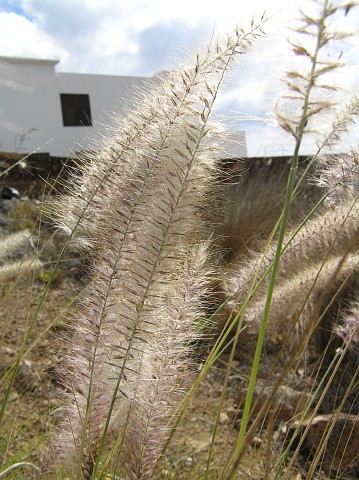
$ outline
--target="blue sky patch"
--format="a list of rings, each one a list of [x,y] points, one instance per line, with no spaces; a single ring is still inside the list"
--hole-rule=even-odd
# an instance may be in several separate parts
[[[20,0],[0,0],[0,11],[11,12],[12,12],[20,16],[22,16],[31,21],[36,17],[26,14],[23,8],[23,2]]]

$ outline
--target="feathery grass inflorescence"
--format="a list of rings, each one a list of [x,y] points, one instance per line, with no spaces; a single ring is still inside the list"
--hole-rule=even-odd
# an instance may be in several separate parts
[[[267,349],[277,344],[282,344],[287,334],[291,335],[286,344],[289,352],[290,347],[296,344],[308,331],[310,324],[315,325],[314,321],[315,317],[319,317],[321,311],[337,292],[342,283],[347,281],[350,276],[359,266],[359,254],[355,253],[342,257],[330,257],[325,261],[304,266],[297,274],[285,280],[279,279],[280,283],[274,292],[267,331],[268,341],[266,345]],[[243,319],[249,326],[248,330],[256,332],[260,324],[265,300],[265,294],[255,299],[245,311]],[[293,324],[293,331],[289,329]]]
[[[335,17],[342,12],[347,14],[349,10],[355,6],[357,2],[347,1],[340,3],[335,3],[328,0],[312,1],[310,12],[301,11],[298,25],[292,29],[299,36],[289,41],[294,55],[300,57],[302,61],[300,68],[286,71],[283,80],[290,91],[278,100],[275,113],[278,124],[286,131],[292,135],[296,141],[297,147],[305,135],[312,134],[318,139],[322,137],[322,133],[317,127],[322,116],[335,109],[337,101],[330,93],[336,92],[339,88],[327,77],[345,64],[341,58],[342,54],[338,49],[338,43],[349,37],[351,33],[339,31],[332,25],[331,18]],[[352,114],[344,116],[347,120],[341,115],[334,122],[330,139],[333,143],[344,126],[347,128],[352,118]],[[329,139],[325,139],[325,144],[329,145]]]
[[[359,213],[359,206],[358,201],[349,199],[322,213],[307,221],[299,231],[292,229],[286,235],[283,242],[284,246],[277,274],[277,282],[291,281],[305,269],[316,263],[324,263],[327,258],[335,258],[340,255],[344,255],[358,250]],[[233,308],[246,298],[250,291],[254,276],[261,279],[270,269],[275,257],[276,247],[271,244],[263,258],[253,252],[249,259],[238,264],[234,262],[228,266],[223,282],[225,297],[229,298],[234,297],[227,303],[227,308]],[[265,292],[268,286],[268,275],[260,287],[260,292]]]
[[[30,253],[34,253],[33,249],[30,242],[32,233],[29,229],[25,229],[14,233],[9,234],[8,236],[0,239],[0,266],[12,261],[21,259],[21,258]]]
[[[347,310],[343,312],[341,317],[335,329],[336,334],[343,340],[345,344],[349,344],[349,351],[357,360],[359,357],[359,305],[356,299]]]
[[[337,205],[349,198],[354,198],[358,196],[359,190],[359,161],[357,153],[352,152],[346,155],[334,155],[319,159],[316,174],[314,181],[325,193],[325,201],[332,205]]]
[[[99,243],[98,233],[107,228],[104,212],[113,210],[113,204],[119,202],[118,195],[123,202],[130,198],[132,205],[137,204],[135,200],[142,190],[138,186],[141,181],[145,183],[152,170],[157,168],[161,161],[160,153],[165,151],[171,139],[171,133],[175,125],[183,123],[185,118],[190,142],[195,139],[202,123],[211,108],[210,104],[217,94],[215,76],[219,75],[222,68],[226,68],[231,61],[233,54],[242,54],[247,51],[255,37],[264,33],[252,23],[252,30],[247,33],[238,28],[233,37],[228,36],[227,44],[222,46],[218,44],[210,46],[204,56],[197,57],[196,62],[187,70],[170,70],[156,77],[149,86],[149,91],[139,96],[136,104],[129,106],[127,118],[119,120],[120,124],[113,138],[105,140],[105,145],[98,156],[80,159],[82,175],[73,177],[68,205],[66,211],[59,204],[59,211],[55,203],[54,208],[59,218],[59,226],[71,236],[74,243],[80,248],[91,249]],[[203,112],[196,111],[199,102],[205,106]],[[204,139],[207,129],[203,134]]]
[[[35,258],[28,258],[23,260],[17,261],[9,262],[4,265],[0,266],[0,285],[3,285],[4,282],[8,281],[9,277],[18,278],[21,276],[25,275],[25,274],[29,276],[35,272],[35,271],[39,271],[42,266],[42,263],[40,259],[33,257]]]
[[[127,121],[116,137],[84,172],[74,188],[72,195],[64,200],[60,223],[76,235],[78,229],[80,242],[90,249],[95,244],[92,269],[92,279],[82,302],[82,309],[75,319],[76,331],[67,363],[68,372],[64,374],[64,382],[71,392],[66,410],[68,419],[58,440],[59,446],[53,461],[65,455],[66,446],[75,453],[78,477],[91,478],[98,474],[103,450],[109,437],[115,438],[114,443],[120,446],[121,469],[129,479],[152,479],[166,435],[168,421],[183,380],[188,344],[198,336],[198,320],[205,315],[201,304],[208,290],[207,241],[211,234],[203,214],[207,200],[213,202],[216,196],[218,172],[218,156],[211,146],[213,131],[208,122],[223,77],[235,56],[246,52],[254,38],[263,32],[253,24],[250,33],[237,29],[225,45],[217,44],[208,48],[204,55],[198,54],[193,64],[169,73]]]
[[[359,114],[359,94],[354,92],[354,95],[345,103],[343,107],[337,110],[331,123],[329,130],[321,133],[317,140],[318,154],[323,150],[330,153],[332,148],[341,140],[342,140],[343,134],[347,133],[351,127],[355,124],[355,121]]]
[[[319,162],[316,174],[315,181],[325,192],[325,200],[328,205],[337,208],[350,202],[358,205],[359,187],[359,177],[358,156],[356,152],[352,152],[347,155],[333,155]],[[357,288],[346,297],[346,302],[349,306],[340,309],[338,318],[331,327],[336,335],[348,346],[349,353],[356,361],[358,357],[358,334],[359,328]],[[352,250],[358,252],[359,248],[359,243],[353,241]],[[356,265],[356,273],[359,269],[359,265]]]
[[[0,238],[0,294],[4,297],[14,293],[21,279],[28,278],[39,272],[43,264],[41,260],[36,254],[36,249],[34,239],[32,232],[28,229],[17,232],[8,234],[6,237]]]

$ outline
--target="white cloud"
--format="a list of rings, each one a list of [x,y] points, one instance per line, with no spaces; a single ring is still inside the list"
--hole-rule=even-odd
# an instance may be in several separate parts
[[[0,25],[5,41],[1,43],[0,49],[2,54],[13,54],[14,50],[8,46],[15,43],[18,47],[15,51],[25,55],[29,49],[54,56],[61,50],[63,56],[60,68],[67,68],[67,61],[72,66],[76,63],[70,59],[77,58],[77,69],[82,71],[86,68],[94,69],[95,58],[99,60],[102,53],[101,65],[106,64],[106,57],[116,56],[121,60],[121,55],[129,57],[141,53],[141,40],[143,32],[154,29],[158,26],[167,26],[179,40],[177,47],[179,51],[188,49],[191,42],[197,47],[198,31],[202,31],[202,37],[207,39],[215,29],[217,35],[232,29],[236,23],[247,28],[252,17],[259,18],[268,7],[267,0],[257,0],[253,2],[245,2],[234,0],[182,0],[178,2],[171,2],[167,0],[95,0],[50,0],[45,2],[41,0],[23,0],[20,4],[23,9],[17,8],[15,13],[9,13],[14,2],[8,1]],[[278,32],[278,25],[291,16],[295,4],[299,1],[272,0],[270,4],[268,14],[274,16],[264,25],[268,32]],[[186,25],[187,42],[179,35]],[[138,62],[138,66],[144,68],[144,62]],[[161,41],[156,41],[155,48],[159,47]],[[11,30],[7,26],[11,24],[16,28]],[[147,72],[139,71],[131,73],[143,74]],[[92,57],[94,61],[89,61],[87,57]],[[167,47],[164,41],[161,46]],[[17,35],[20,30],[23,35]],[[131,67],[137,64],[133,61]]]
[[[66,60],[69,54],[57,44],[55,39],[37,28],[31,21],[24,17],[13,13],[0,12],[0,55],[33,57],[38,58],[61,58]]]

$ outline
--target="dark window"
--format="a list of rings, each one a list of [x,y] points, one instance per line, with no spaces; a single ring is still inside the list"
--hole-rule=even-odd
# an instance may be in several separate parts
[[[92,126],[91,112],[90,107],[89,95],[85,94],[60,94],[62,111],[63,121],[63,126]]]

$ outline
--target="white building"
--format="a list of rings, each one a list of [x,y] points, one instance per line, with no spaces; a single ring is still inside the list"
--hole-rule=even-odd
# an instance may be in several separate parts
[[[146,88],[147,84],[156,78],[86,74],[64,73],[56,71],[55,67],[59,62],[54,60],[8,57],[0,57],[0,150],[11,152],[48,152],[53,156],[66,157],[79,150],[93,149],[93,141],[113,122],[111,116],[124,114],[124,107],[130,103],[138,89]],[[229,146],[228,157],[246,156],[244,132],[234,132],[231,138],[237,140]]]

